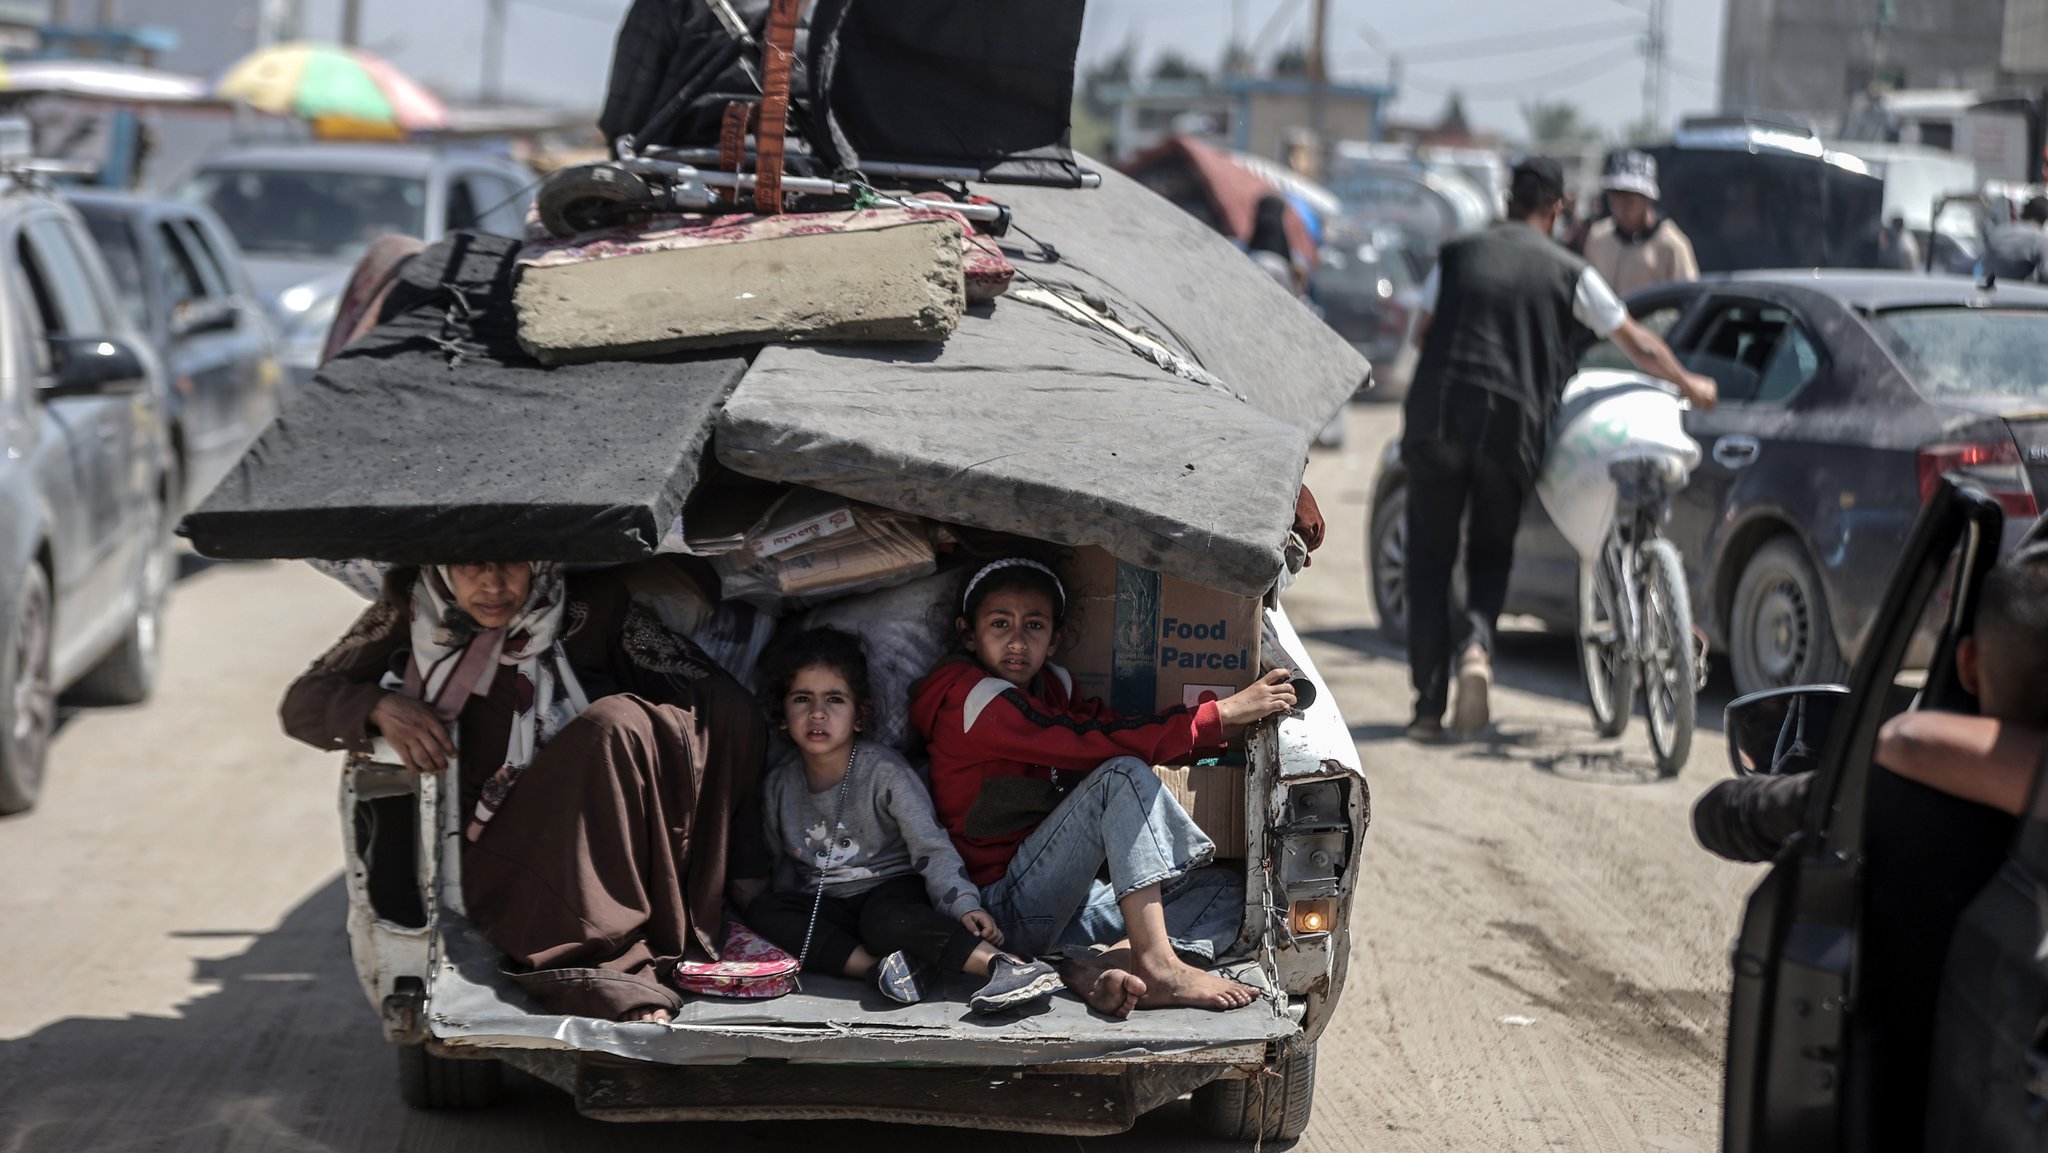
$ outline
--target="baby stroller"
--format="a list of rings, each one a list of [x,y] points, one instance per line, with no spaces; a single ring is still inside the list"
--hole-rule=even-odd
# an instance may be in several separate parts
[[[1083,0],[1055,0],[1033,5],[963,5],[944,0],[818,0],[806,21],[801,0],[637,0],[622,26],[600,127],[611,142],[612,160],[560,169],[542,184],[537,207],[544,228],[559,237],[624,226],[662,214],[823,211],[881,203],[950,208],[996,236],[1008,229],[1009,213],[1002,205],[970,199],[968,182],[1089,188],[1100,178],[1076,164],[1069,145],[1069,112]]]

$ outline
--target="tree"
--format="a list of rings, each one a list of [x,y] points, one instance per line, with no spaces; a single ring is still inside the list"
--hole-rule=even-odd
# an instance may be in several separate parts
[[[1454,89],[1448,95],[1445,108],[1437,124],[1437,130],[1441,133],[1448,135],[1470,136],[1470,128],[1461,93]]]
[[[1567,102],[1538,100],[1525,103],[1520,108],[1529,129],[1532,144],[1539,147],[1561,144],[1581,144],[1599,139],[1600,133],[1595,127],[1585,122],[1577,107]]]
[[[1241,42],[1233,40],[1225,48],[1219,64],[1218,75],[1225,78],[1249,75],[1254,69],[1254,62],[1247,47]]]
[[[1079,89],[1081,100],[1088,110],[1099,117],[1108,117],[1114,111],[1105,95],[1108,89],[1129,84],[1135,75],[1135,43],[1127,42],[1123,47],[1083,69]]]
[[[1309,73],[1307,45],[1303,42],[1297,42],[1278,51],[1273,58],[1270,67],[1270,74],[1275,77],[1307,77]]]
[[[1155,59],[1150,74],[1152,79],[1159,81],[1206,81],[1207,76],[1203,69],[1178,52],[1168,48]]]

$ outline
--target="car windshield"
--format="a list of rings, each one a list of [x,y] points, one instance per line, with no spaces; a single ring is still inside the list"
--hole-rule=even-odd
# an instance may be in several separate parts
[[[391,233],[425,236],[426,183],[420,178],[351,172],[241,168],[210,168],[197,173],[183,192],[186,199],[206,204],[223,219],[244,251],[253,256],[315,258],[348,262],[357,259],[377,237]]]
[[[1989,310],[1959,307],[1932,307],[1881,311],[1872,317],[1875,328],[1926,396],[2048,398],[2048,309]]]

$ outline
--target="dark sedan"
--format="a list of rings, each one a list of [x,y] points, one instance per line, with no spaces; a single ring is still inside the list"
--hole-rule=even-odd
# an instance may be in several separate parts
[[[1836,680],[1862,649],[1901,541],[1940,475],[1957,472],[1995,495],[2018,526],[2038,515],[2037,492],[2048,483],[2048,289],[2000,285],[1984,291],[1965,278],[1807,271],[1746,273],[1645,290],[1628,300],[1636,318],[1665,336],[1688,366],[1717,380],[1721,402],[1713,411],[1685,416],[1705,456],[1675,505],[1667,531],[1686,558],[1696,620],[1729,660],[1738,692]],[[1575,628],[1577,559],[1531,494],[1519,539],[1507,610]],[[1405,630],[1404,544],[1407,477],[1392,445],[1375,484],[1368,559],[1382,625],[1398,636]],[[1581,367],[1627,368],[1620,351],[1604,343],[1589,351]]]
[[[217,217],[204,206],[107,192],[71,191],[65,197],[81,213],[99,246],[129,316],[156,349],[169,381],[169,431],[180,488],[180,509],[192,507],[225,475],[278,409],[282,371],[274,332],[233,240]]]

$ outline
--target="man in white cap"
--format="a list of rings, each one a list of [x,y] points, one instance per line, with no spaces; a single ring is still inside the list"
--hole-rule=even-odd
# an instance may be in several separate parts
[[[1699,269],[1691,244],[1676,224],[1658,214],[1659,195],[1656,160],[1642,151],[1626,150],[1614,155],[1602,180],[1611,216],[1593,225],[1585,243],[1584,256],[1618,294],[1625,296],[1640,288],[1668,282],[1698,280]]]

